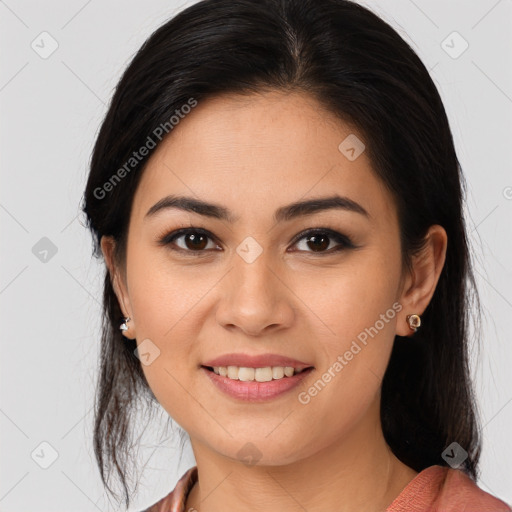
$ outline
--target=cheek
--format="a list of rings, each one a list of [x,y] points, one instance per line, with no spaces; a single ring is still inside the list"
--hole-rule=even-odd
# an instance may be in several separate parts
[[[314,389],[306,390],[305,402],[315,394],[324,395],[317,401],[327,406],[334,403],[342,410],[359,410],[374,397],[379,388],[388,363],[394,339],[397,315],[402,308],[396,296],[400,267],[392,254],[387,258],[380,252],[370,250],[353,257],[349,265],[332,270],[321,279],[313,289],[314,293],[308,295],[307,304],[318,317],[314,324],[320,326],[315,335],[316,348],[321,366],[318,370],[320,381]],[[307,282],[303,282],[304,288],[298,291],[298,296],[305,297]]]
[[[205,263],[191,264],[177,263],[167,256],[164,250],[157,250],[135,245],[127,262],[128,288],[136,329],[137,343],[150,341],[156,345],[158,356],[148,365],[141,366],[149,385],[158,401],[170,415],[183,426],[190,421],[204,422],[203,411],[200,406],[191,408],[191,396],[185,391],[194,389],[199,371],[197,367],[202,356],[201,351],[205,350],[197,342],[209,321],[212,326],[212,321],[210,316],[212,304],[211,298],[215,295],[215,287],[225,270],[205,270],[209,267]]]
[[[318,329],[315,333],[323,338],[326,352],[338,351],[350,346],[350,342],[359,336],[364,339],[364,333],[376,325],[379,339],[393,340],[397,308],[397,291],[400,274],[400,268],[398,251],[391,247],[387,252],[369,247],[363,251],[352,253],[348,259],[338,266],[319,270],[308,275],[303,274],[300,279],[296,279],[293,288],[305,305],[304,311],[314,319]]]
[[[128,264],[128,284],[130,299],[136,324],[137,333],[146,337],[153,337],[163,344],[176,337],[175,332],[181,332],[187,326],[191,327],[189,319],[197,304],[212,285],[214,281],[203,271],[200,278],[196,278],[201,271],[199,264],[196,271],[190,267],[184,269],[171,261],[164,249],[158,249],[141,246],[134,246]]]

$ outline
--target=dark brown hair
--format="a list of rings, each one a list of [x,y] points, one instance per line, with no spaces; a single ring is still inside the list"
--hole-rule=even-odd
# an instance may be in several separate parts
[[[469,323],[472,311],[479,313],[479,302],[471,264],[463,212],[464,184],[443,102],[428,72],[415,52],[390,25],[366,8],[349,0],[203,0],[185,9],[154,32],[135,55],[118,84],[95,143],[83,206],[94,241],[94,254],[99,257],[101,236],[112,235],[116,241],[116,261],[125,262],[126,236],[134,193],[151,152],[107,191],[105,185],[152,133],[193,97],[198,102],[218,94],[249,94],[263,90],[304,91],[341,119],[354,125],[364,137],[373,169],[393,194],[399,217],[403,263],[409,266],[411,257],[421,246],[428,228],[435,223],[443,226],[449,236],[446,260],[433,298],[422,316],[422,326],[412,338],[395,337],[391,358],[382,385],[381,416],[385,439],[397,457],[417,471],[435,464],[446,465],[441,452],[455,440],[469,453],[461,468],[476,480],[480,448],[479,430],[468,364]],[[95,415],[94,449],[106,488],[113,469],[122,482],[127,506],[129,502],[128,462],[131,450],[131,424],[137,401],[155,404],[156,400],[145,379],[139,359],[134,355],[135,342],[126,341],[119,330],[122,314],[107,270],[104,279],[104,318]]]

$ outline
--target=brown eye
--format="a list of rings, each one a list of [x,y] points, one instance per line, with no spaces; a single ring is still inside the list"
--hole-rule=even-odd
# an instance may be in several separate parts
[[[208,248],[214,248],[216,247],[211,236],[204,231],[199,229],[182,229],[168,234],[158,241],[160,245],[169,246],[175,245],[178,248],[175,250],[180,250],[184,252],[204,252]],[[208,247],[208,240],[212,240],[212,246]]]
[[[328,236],[324,235],[308,235],[306,244],[307,243],[309,248],[316,252],[317,251],[322,251],[326,249],[330,244],[330,240]]]
[[[338,251],[357,247],[349,237],[330,229],[322,228],[323,229],[310,230],[300,233],[295,239],[294,245],[300,245],[299,241],[304,245],[298,251],[313,254],[331,254]],[[185,229],[180,229],[163,236],[159,241],[160,245],[167,246],[171,249],[192,255],[200,255],[200,253],[208,253],[207,249],[217,249],[218,245],[214,242],[215,238],[208,232],[199,228],[189,228]],[[212,245],[208,246],[209,239]]]
[[[337,232],[327,229],[320,230],[310,231],[300,234],[295,243],[298,246],[300,241],[303,247],[298,249],[301,251],[313,253],[327,253],[329,254],[343,249],[354,248],[355,246],[348,237]],[[331,245],[332,241],[336,244]],[[305,239],[305,243],[301,241]]]
[[[185,246],[191,250],[201,250],[205,248],[207,244],[208,237],[202,234],[193,233],[189,233],[181,236],[185,237],[184,238],[184,242]]]

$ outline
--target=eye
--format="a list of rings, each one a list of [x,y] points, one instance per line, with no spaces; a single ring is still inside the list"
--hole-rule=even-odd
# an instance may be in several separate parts
[[[292,245],[300,245],[299,242],[302,242],[302,248],[298,247],[300,252],[323,253],[331,254],[344,249],[349,249],[358,247],[347,236],[327,228],[317,228],[304,231],[295,237]],[[178,248],[171,247],[171,249],[197,255],[202,252],[206,252],[206,249],[216,249],[219,245],[214,243],[215,238],[212,234],[205,230],[200,228],[185,228],[166,234],[158,240],[159,245],[166,246],[174,245]],[[208,248],[208,239],[212,242]],[[336,242],[332,248],[332,242]],[[181,243],[177,243],[180,239]]]
[[[295,239],[294,245],[299,243],[304,239],[307,240],[302,244],[303,249],[298,249],[306,252],[321,253],[325,253],[330,254],[345,249],[356,248],[355,244],[347,236],[327,228],[319,228],[300,233]],[[332,240],[339,245],[332,247],[331,245]]]
[[[213,237],[205,230],[198,228],[189,228],[185,229],[180,229],[166,235],[159,240],[159,244],[165,246],[173,244],[177,245],[178,249],[187,252],[196,252],[194,253],[203,252],[207,248],[211,249],[212,247],[208,247],[208,239],[213,240]],[[182,239],[181,244],[174,242],[181,239]]]

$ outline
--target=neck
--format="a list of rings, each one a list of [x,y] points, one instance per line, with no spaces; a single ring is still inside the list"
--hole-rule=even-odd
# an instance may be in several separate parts
[[[213,451],[208,447],[191,438],[198,469],[198,481],[189,494],[185,510],[194,510],[198,512],[219,512],[227,510],[243,510],[249,512],[264,510],[323,512],[361,512],[383,512],[418,473],[405,465],[394,456],[384,439],[379,419],[360,426],[335,444],[326,447],[310,456],[286,465],[248,465]]]

